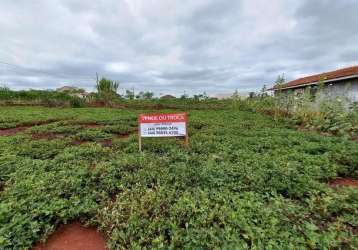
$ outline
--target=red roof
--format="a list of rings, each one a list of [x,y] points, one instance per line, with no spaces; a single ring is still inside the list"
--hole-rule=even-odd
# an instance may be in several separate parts
[[[170,95],[165,95],[160,97],[162,99],[174,99],[177,97]]]
[[[307,84],[319,82],[321,80],[325,80],[325,81],[334,79],[339,78],[352,76],[357,75],[358,78],[358,66],[354,66],[352,67],[351,67],[340,69],[333,71],[323,73],[305,77],[301,78],[288,82],[284,84],[279,87],[275,87],[272,89],[287,88],[292,88]]]

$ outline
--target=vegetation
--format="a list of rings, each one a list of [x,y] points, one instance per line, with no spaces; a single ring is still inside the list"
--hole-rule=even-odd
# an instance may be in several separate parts
[[[80,98],[76,96],[71,96],[69,93],[52,91],[48,90],[32,90],[24,91],[26,90],[16,91],[11,90],[5,87],[0,87],[0,106],[5,105],[39,105],[51,107],[80,107],[84,106],[84,101]]]
[[[273,116],[276,120],[280,118],[288,119],[292,125],[296,126],[302,129],[314,130],[335,135],[347,136],[353,138],[358,138],[358,105],[350,105],[346,97],[342,96],[333,97],[331,96],[328,97],[323,88],[319,84],[318,88],[307,88],[302,94],[295,94],[291,92],[285,93],[278,92],[275,96],[271,97],[261,94],[249,99],[247,104],[255,111],[262,112]]]
[[[247,100],[241,99],[237,89],[233,94],[230,100],[217,100],[213,98],[209,98],[206,93],[195,95],[192,98],[185,94],[181,98],[175,99],[171,99],[153,98],[154,93],[149,91],[141,92],[135,94],[133,90],[126,90],[126,94],[122,97],[116,93],[119,87],[119,83],[102,77],[96,84],[97,93],[93,93],[85,98],[78,97],[69,92],[45,91],[36,90],[22,91],[13,91],[4,87],[0,88],[0,105],[39,105],[51,107],[78,107],[107,106],[115,108],[144,109],[180,109],[184,110],[201,109],[219,109],[232,107],[264,113],[273,116],[275,120],[282,119],[288,119],[293,127],[297,127],[301,129],[314,130],[335,135],[347,136],[354,139],[358,138],[358,106],[354,105],[350,107],[345,97],[337,97],[327,96],[322,87],[324,81],[316,87],[308,88],[302,93],[298,95],[291,92],[282,92],[278,91],[274,96],[268,96],[266,86],[263,87],[259,93],[251,92]],[[279,86],[285,82],[284,75],[277,77],[275,86]],[[84,90],[78,89],[82,93]]]
[[[280,75],[279,75],[276,80],[274,86],[276,88],[278,88],[282,86],[286,81],[284,74]]]
[[[149,91],[145,91],[145,92],[142,91],[140,92],[136,95],[136,99],[145,99],[149,100],[153,98],[154,94],[154,93]]]
[[[190,148],[183,147],[179,139],[160,139],[144,138],[143,143],[143,152],[139,154],[135,132],[137,117],[143,110],[133,110],[100,108],[64,109],[36,107],[1,107],[0,112],[0,128],[21,126],[25,124],[38,124],[16,135],[0,137],[0,249],[28,249],[37,241],[46,239],[60,224],[78,220],[97,226],[105,235],[110,249],[220,249],[354,249],[358,247],[357,235],[358,221],[358,190],[351,188],[332,189],[327,185],[328,181],[338,176],[358,177],[358,144],[343,137],[326,137],[316,133],[293,130],[289,121],[278,119],[252,112],[253,108],[262,110],[265,105],[256,100],[248,102],[238,100],[222,103],[211,110],[212,101],[181,100],[208,106],[201,110],[189,110]],[[274,98],[263,98],[262,103],[274,105]],[[178,105],[175,110],[188,105],[175,100]],[[112,140],[112,145],[102,145],[102,140]],[[50,139],[39,135],[57,135]],[[117,137],[122,132],[130,137]],[[173,112],[173,110],[161,110],[160,112]],[[74,143],[78,139],[82,140],[81,144]],[[159,112],[156,110],[148,110],[144,112]],[[145,100],[142,106],[150,105]]]
[[[119,83],[102,77],[100,81],[97,76],[97,82],[96,86],[97,92],[101,100],[102,100],[108,105],[110,102],[118,97],[117,91],[119,87]]]

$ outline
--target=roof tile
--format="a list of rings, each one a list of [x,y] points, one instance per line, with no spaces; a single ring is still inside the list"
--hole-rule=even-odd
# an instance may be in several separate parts
[[[355,66],[351,67],[340,69],[333,71],[323,73],[309,76],[297,79],[286,83],[280,86],[280,88],[291,88],[306,84],[317,82],[321,80],[329,80],[337,78],[345,77],[354,75],[358,75],[358,66]],[[279,89],[276,87],[274,87],[274,89]]]

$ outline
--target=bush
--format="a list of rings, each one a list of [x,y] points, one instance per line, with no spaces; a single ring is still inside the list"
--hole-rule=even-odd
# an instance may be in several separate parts
[[[77,107],[82,106],[81,102],[84,102],[78,97],[74,97],[68,94],[68,93],[52,91],[36,90],[32,90],[24,91],[26,90],[17,91],[13,91],[6,88],[0,88],[0,103],[7,105],[42,105],[50,107],[56,107],[60,106],[62,107],[71,106],[75,106]]]
[[[70,103],[71,107],[76,108],[81,108],[85,106],[85,103],[83,99],[77,97],[73,97],[70,101]]]
[[[293,93],[281,94],[271,97],[257,98],[247,101],[252,108],[256,111],[271,115],[276,119],[282,118],[286,118],[302,128],[326,132],[335,135],[355,137],[358,135],[358,109],[354,107],[350,109],[345,97],[336,97],[338,98],[327,97],[318,93],[315,99],[313,98],[308,89],[306,92],[296,97]]]

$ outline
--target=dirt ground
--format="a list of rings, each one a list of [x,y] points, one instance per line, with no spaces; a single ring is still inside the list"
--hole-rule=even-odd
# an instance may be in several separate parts
[[[105,240],[103,236],[93,228],[87,228],[82,225],[78,222],[68,224],[60,227],[55,233],[51,235],[45,243],[41,243],[36,245],[32,250],[105,250]]]
[[[32,134],[31,135],[32,139],[35,140],[39,140],[43,139],[48,140],[52,140],[60,138],[64,137],[63,136],[58,134],[52,133],[34,133]]]
[[[13,128],[7,129],[0,129],[0,136],[9,136],[14,135],[23,131],[24,131],[30,127],[28,126],[22,126],[20,127]]]
[[[348,186],[358,188],[358,180],[350,178],[338,178],[329,182],[329,184],[331,187]]]

